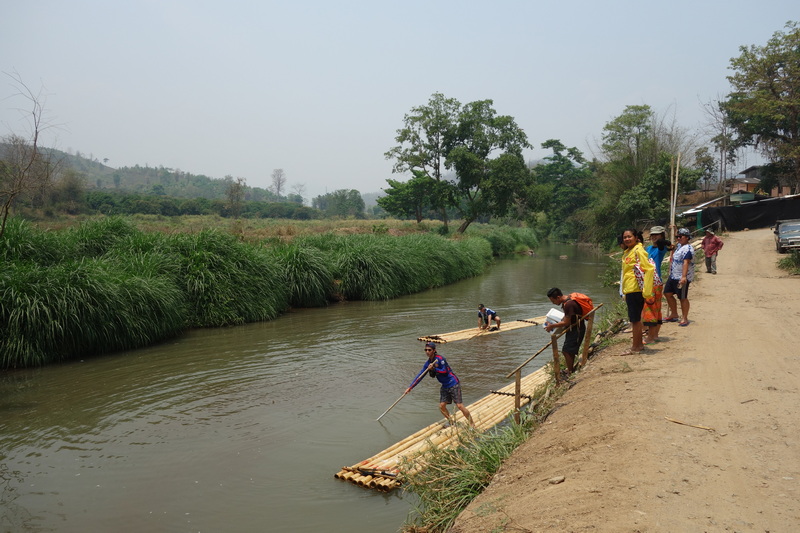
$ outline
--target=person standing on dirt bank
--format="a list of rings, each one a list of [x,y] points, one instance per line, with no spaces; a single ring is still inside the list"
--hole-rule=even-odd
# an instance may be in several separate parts
[[[554,305],[561,305],[564,312],[564,317],[561,322],[550,324],[545,324],[545,331],[550,332],[560,327],[570,327],[565,334],[565,340],[562,349],[567,368],[568,373],[571,374],[575,371],[575,360],[586,331],[586,323],[581,317],[583,312],[579,304],[567,296],[563,294],[559,288],[554,287],[547,291],[547,296]]]
[[[496,323],[496,328],[500,329],[501,320],[497,313],[491,309],[486,307],[482,304],[479,304],[478,309],[478,329],[490,329],[490,322],[493,321]]]
[[[632,331],[632,345],[630,350],[622,355],[628,355],[641,352],[644,348],[643,336],[642,313],[646,300],[652,301],[654,294],[654,273],[655,267],[648,257],[642,245],[643,236],[640,231],[630,228],[623,232],[622,237],[625,248],[622,257],[621,291],[626,302],[628,317]]]
[[[665,230],[663,226],[652,226],[649,237],[652,244],[645,249],[655,266],[654,277],[654,296],[652,300],[646,300],[642,314],[642,319],[643,325],[647,327],[647,333],[644,342],[646,344],[657,342],[659,333],[662,323],[662,302],[664,285],[661,275],[661,265],[668,250],[672,249],[671,243],[665,239]]]
[[[670,275],[665,286],[664,292],[670,311],[670,316],[663,320],[669,322],[678,321],[676,296],[680,300],[681,314],[679,326],[689,326],[688,315],[690,304],[688,298],[688,289],[694,275],[694,267],[693,263],[694,255],[693,247],[689,243],[692,234],[687,228],[682,228],[678,231],[676,248],[673,252],[670,264]]]
[[[717,274],[716,260],[718,253],[724,245],[724,242],[717,236],[716,236],[714,231],[709,228],[705,230],[705,235],[701,242],[701,248],[703,249],[705,257],[706,273]]]
[[[468,409],[463,405],[460,381],[454,373],[445,359],[436,352],[436,343],[429,342],[425,344],[425,352],[428,358],[425,362],[420,372],[415,376],[405,393],[407,394],[423,379],[426,370],[431,377],[436,377],[441,384],[440,397],[440,410],[447,420],[449,425],[453,425],[446,405],[454,402],[458,408],[473,427],[475,425]]]

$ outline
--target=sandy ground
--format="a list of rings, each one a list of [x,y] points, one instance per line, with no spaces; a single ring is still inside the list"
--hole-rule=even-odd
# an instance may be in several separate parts
[[[572,377],[573,387],[561,398],[556,409],[536,434],[509,458],[486,491],[461,514],[451,532],[601,531],[606,532],[800,532],[800,350],[796,337],[800,320],[800,279],[778,271],[772,233],[765,229],[722,235],[725,246],[718,256],[718,275],[706,274],[701,260],[696,265],[697,278],[690,288],[690,326],[667,323],[662,328],[663,342],[648,346],[642,355],[618,356],[630,346],[630,332],[618,343],[598,353],[584,370]]]

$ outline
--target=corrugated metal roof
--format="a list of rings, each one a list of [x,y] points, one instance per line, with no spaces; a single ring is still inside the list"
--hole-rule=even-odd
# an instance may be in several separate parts
[[[722,196],[709,201],[698,205],[685,211],[680,214],[681,216],[691,214],[695,214],[700,212],[705,207],[711,204],[724,199],[726,196]]]
[[[709,201],[694,207],[679,214],[679,216],[689,215],[694,214],[701,212],[703,208],[714,202],[725,197],[721,197],[714,200]],[[755,200],[752,202],[748,202],[746,203],[767,202],[795,198],[800,197],[800,194],[795,194],[793,195],[788,195],[781,197],[768,198],[760,200]]]

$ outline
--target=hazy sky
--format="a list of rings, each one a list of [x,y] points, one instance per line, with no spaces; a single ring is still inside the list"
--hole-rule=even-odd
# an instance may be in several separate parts
[[[589,155],[605,125],[628,105],[648,104],[658,113],[674,112],[680,125],[698,129],[706,119],[701,105],[728,93],[729,58],[739,55],[739,45],[762,45],[788,21],[800,19],[798,0],[651,1],[448,1],[307,1],[49,0],[3,1],[0,13],[0,72],[17,73],[35,92],[42,88],[49,122],[60,127],[48,129],[45,145],[93,156],[113,166],[164,166],[221,179],[226,175],[245,178],[250,186],[269,187],[273,169],[284,169],[289,187],[304,183],[306,199],[342,188],[376,193],[386,186],[393,165],[384,158],[406,113],[438,91],[462,103],[491,98],[498,113],[513,116],[535,147],[552,137]],[[0,75],[0,134],[28,132],[19,110],[29,106],[16,92],[9,76]],[[529,160],[549,154],[539,148],[525,154]]]

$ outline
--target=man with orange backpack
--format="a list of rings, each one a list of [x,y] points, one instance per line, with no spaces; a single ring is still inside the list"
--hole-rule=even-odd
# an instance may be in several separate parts
[[[573,293],[568,296],[563,294],[559,288],[552,288],[546,293],[553,305],[561,305],[564,312],[564,317],[561,322],[545,325],[545,330],[550,332],[560,327],[568,327],[562,349],[568,373],[572,374],[575,369],[575,360],[586,331],[586,322],[582,317],[594,308],[591,299],[579,293]],[[585,305],[589,309],[584,309]]]

